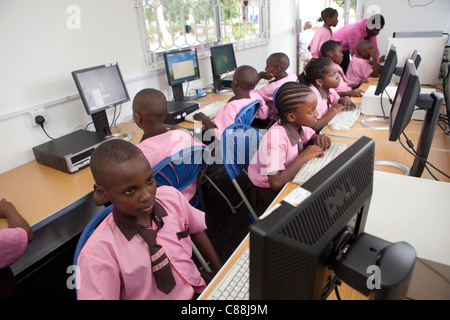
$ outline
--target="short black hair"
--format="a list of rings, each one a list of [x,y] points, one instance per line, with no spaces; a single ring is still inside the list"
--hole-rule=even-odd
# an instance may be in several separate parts
[[[111,164],[118,164],[133,159],[143,152],[133,144],[127,141],[120,139],[111,139],[106,141],[101,144],[92,152],[90,160],[90,166],[92,174],[94,179],[97,184],[102,185],[103,179],[106,175],[114,174],[111,172],[107,172],[106,168]]]
[[[321,45],[320,52],[322,57],[327,57],[327,52],[331,51],[335,51],[337,48],[337,47],[341,45],[341,43],[337,41],[333,40],[329,40],[325,42]]]

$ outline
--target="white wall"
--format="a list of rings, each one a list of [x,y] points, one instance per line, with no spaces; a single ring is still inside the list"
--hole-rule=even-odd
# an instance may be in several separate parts
[[[48,119],[45,127],[50,136],[58,137],[83,127],[92,120],[85,112],[80,99],[66,98],[76,95],[77,91],[71,75],[71,71],[110,62],[118,61],[131,98],[140,90],[147,87],[157,88],[165,93],[168,98],[172,97],[171,90],[168,86],[165,73],[161,72],[148,73],[144,59],[141,41],[139,35],[136,11],[133,0],[0,0],[0,39],[2,39],[2,49],[0,53],[0,86],[2,101],[0,105],[0,143],[2,154],[0,165],[0,173],[7,171],[33,160],[32,147],[50,141],[39,127],[32,127],[27,112],[37,106],[42,106],[46,108]],[[295,72],[295,48],[296,42],[294,34],[294,0],[271,1],[271,44],[235,52],[238,64],[250,64],[260,71],[264,70],[266,57],[273,52],[285,52],[291,60],[290,71]],[[191,83],[192,87],[213,83],[208,59],[200,60],[201,81]],[[72,30],[68,29],[66,23],[72,14],[66,10],[71,4],[80,7],[80,29]],[[123,104],[121,115],[118,122],[131,120],[131,102]],[[62,102],[50,106],[46,103],[59,100]],[[108,110],[108,117],[112,120],[112,110]]]

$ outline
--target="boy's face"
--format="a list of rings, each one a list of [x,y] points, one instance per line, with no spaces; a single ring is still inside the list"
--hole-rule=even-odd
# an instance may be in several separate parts
[[[102,186],[96,186],[95,191],[100,192],[101,196],[105,197],[122,213],[133,219],[137,222],[144,224],[148,221],[153,210],[156,192],[156,184],[151,166],[143,154],[139,155],[128,161],[118,164],[110,164],[105,170],[111,174],[104,179]]]

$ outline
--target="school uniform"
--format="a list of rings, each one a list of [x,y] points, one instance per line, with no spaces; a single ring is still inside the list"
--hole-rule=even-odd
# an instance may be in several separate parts
[[[265,106],[260,109],[260,112],[257,117],[260,119],[273,119],[277,113],[274,106],[273,99],[273,94],[276,89],[280,87],[287,82],[297,82],[298,78],[297,74],[292,73],[288,73],[287,76],[278,80],[269,82],[268,84],[261,88],[255,91],[260,95],[265,102]]]
[[[310,42],[309,44],[310,50],[311,53],[313,58],[318,58],[321,47],[323,43],[327,41],[332,40],[332,34],[328,28],[324,26],[323,26],[316,29],[314,36]]]
[[[182,129],[175,130],[171,130],[155,136],[148,137],[144,135],[140,143],[136,145],[142,151],[152,167],[153,168],[161,161],[167,157],[171,156],[181,150],[197,145],[202,145],[202,143],[195,140],[190,133]],[[189,202],[192,199],[196,192],[196,187],[197,181],[195,180],[192,184],[188,186],[181,191]]]
[[[368,59],[361,58],[356,56],[354,56],[350,62],[348,69],[347,68],[346,76],[350,84],[358,84],[369,77],[372,73],[373,71],[373,67]]]
[[[314,85],[310,85],[311,90],[316,94],[317,98],[317,105],[316,110],[317,110],[319,114],[318,119],[322,118],[324,114],[328,113],[334,104],[338,103],[340,97],[336,91],[334,89],[330,88],[329,90],[328,99],[324,99],[319,91]]]
[[[315,132],[312,128],[306,127],[302,127],[302,132],[299,132],[289,123],[282,125],[277,122],[266,133],[261,140],[259,149],[252,159],[247,170],[249,179],[251,180],[252,184],[246,191],[249,200],[258,215],[262,214],[267,207],[278,194],[279,190],[271,190],[268,175],[285,170],[286,167],[291,164],[298,155],[306,146]]]
[[[349,83],[341,66],[339,65],[337,65],[339,78],[340,78],[339,86],[334,90],[337,92],[349,91],[353,90]]]
[[[176,284],[171,291],[167,294],[158,289],[152,271],[151,258],[148,244],[140,234],[133,234],[132,227],[127,227],[126,219],[121,215],[113,213],[107,216],[90,237],[81,251],[78,259],[77,282],[77,297],[81,300],[97,300],[101,299],[112,300],[159,300],[192,299],[195,293],[201,293],[206,285],[192,258],[192,248],[190,235],[206,230],[205,213],[191,206],[182,194],[172,187],[162,186],[157,189],[154,209],[167,214],[158,214],[162,219],[164,223],[161,229],[157,232],[156,241],[163,248],[168,259]],[[152,229],[157,228],[153,222]]]
[[[254,101],[259,100],[261,101],[261,107],[266,111],[265,103],[262,97],[257,93],[259,92],[251,91],[249,93],[249,98],[237,99],[230,99],[225,106],[220,109],[213,120],[213,122],[216,128],[214,130],[215,136],[220,139],[225,129],[232,124],[235,123],[235,119],[236,117],[242,109]]]

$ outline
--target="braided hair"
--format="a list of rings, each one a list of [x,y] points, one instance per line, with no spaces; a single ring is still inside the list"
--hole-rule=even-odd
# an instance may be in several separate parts
[[[326,7],[321,13],[321,17],[318,20],[319,22],[324,21],[328,18],[333,16],[334,15],[338,13],[336,9],[330,7]]]
[[[299,82],[304,84],[308,86],[312,85],[316,86],[316,79],[323,79],[328,71],[328,67],[334,62],[329,58],[321,57],[316,59],[311,59],[305,67],[305,70],[299,75],[298,80]]]
[[[301,83],[295,82],[287,82],[281,86],[275,96],[275,103],[278,112],[277,116],[280,124],[285,124],[286,120],[285,115],[289,112],[295,111],[299,106],[299,104],[305,103],[306,99],[305,99],[308,94],[312,93],[312,90],[307,86]]]

